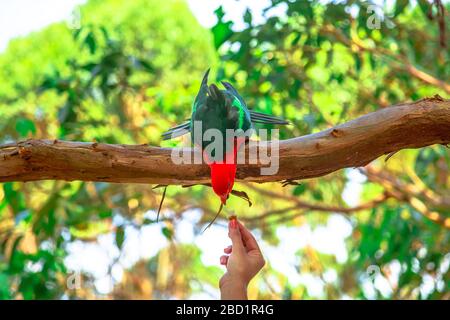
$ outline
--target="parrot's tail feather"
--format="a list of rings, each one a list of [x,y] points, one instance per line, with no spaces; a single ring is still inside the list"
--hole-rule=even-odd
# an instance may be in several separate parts
[[[176,126],[169,129],[166,131],[170,131],[181,128],[189,128],[190,126],[190,118],[189,120],[181,124],[177,125]]]
[[[277,116],[271,115],[264,113],[252,110],[250,110],[250,114],[255,117],[259,117],[272,119],[277,120],[285,120],[282,118]]]
[[[223,94],[220,90],[215,84],[211,84],[207,89],[208,95],[215,101],[219,103],[223,103],[224,99],[225,99]]]
[[[236,96],[240,96],[238,92],[230,83],[225,81],[221,81],[221,82],[226,89],[230,91]]]
[[[186,133],[184,134],[191,132],[187,129],[182,129],[184,128],[180,129],[179,129],[163,133],[162,136],[163,137],[170,137],[174,135],[176,135],[182,133]]]
[[[252,118],[252,123],[264,124],[281,125],[285,125],[290,124],[283,121],[276,121],[264,119],[256,119]]]
[[[202,232],[203,233],[213,224],[221,212],[223,208],[224,204],[223,206],[222,202],[217,213],[212,221],[206,226]]]
[[[172,131],[170,131],[163,133],[162,138],[162,140],[168,140],[182,136],[186,134],[190,133],[190,130],[186,129],[182,128],[184,129],[179,129]]]
[[[290,124],[289,122],[282,118],[254,111],[250,111],[250,114],[252,122],[258,123],[269,124],[275,124],[286,125]]]
[[[210,70],[210,68],[208,68],[204,75],[204,77],[203,77],[201,85],[204,86],[202,85],[207,85],[208,81],[208,77]]]
[[[170,135],[172,133],[176,131],[183,130],[189,130],[190,128],[190,121],[182,124],[180,124],[167,130],[167,131],[162,134],[162,136]]]

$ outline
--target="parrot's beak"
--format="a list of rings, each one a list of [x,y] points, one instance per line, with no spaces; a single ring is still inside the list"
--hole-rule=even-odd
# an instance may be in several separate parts
[[[222,205],[226,205],[226,202],[228,198],[228,195],[223,195],[225,196],[220,196],[221,201]]]

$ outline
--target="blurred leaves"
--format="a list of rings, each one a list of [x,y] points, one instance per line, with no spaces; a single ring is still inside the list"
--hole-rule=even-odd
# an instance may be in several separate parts
[[[226,21],[228,22],[223,21],[224,16],[224,12],[222,7],[220,6],[215,12],[216,15],[218,19],[218,23],[212,28],[212,32],[214,36],[214,44],[216,49],[217,49],[226,41],[232,36],[233,32],[231,28],[233,24],[231,21]],[[251,17],[248,12],[246,16],[247,22],[251,21]]]
[[[119,249],[123,249],[122,248],[125,238],[125,232],[123,227],[122,226],[118,226],[116,230],[115,240],[116,244]]]
[[[436,94],[446,97],[444,90],[415,77],[405,65],[409,63],[429,76],[446,81],[450,73],[449,52],[439,46],[440,30],[432,15],[436,8],[428,1],[396,1],[374,10],[367,1],[322,2],[305,0],[288,1],[274,0],[263,10],[264,20],[258,19],[254,11],[247,9],[242,12],[243,24],[239,30],[222,6],[214,10],[218,21],[209,32],[200,26],[183,0],[91,1],[80,7],[82,23],[80,28],[71,29],[64,23],[53,24],[41,31],[13,41],[0,57],[0,126],[2,143],[27,138],[63,139],[105,143],[159,145],[161,132],[187,118],[204,71],[211,66],[217,81],[227,80],[237,88],[251,109],[288,118],[294,124],[280,131],[280,139],[315,133],[383,107]],[[204,266],[201,250],[197,246],[180,243],[176,226],[191,209],[202,216],[192,231],[197,235],[218,207],[209,187],[169,187],[160,222],[155,222],[160,196],[148,186],[81,182],[42,181],[25,183],[3,183],[0,189],[0,299],[19,298],[31,299],[90,298],[99,296],[94,288],[72,291],[67,288],[66,258],[70,244],[79,243],[96,243],[100,236],[110,237],[120,253],[126,249],[128,230],[150,228],[168,243],[148,260],[139,262],[128,270],[108,298],[183,298],[217,289],[217,283],[223,271],[218,266]],[[412,207],[403,194],[371,208],[342,215],[352,229],[346,240],[347,259],[343,261],[308,244],[300,248],[293,258],[295,270],[306,279],[311,279],[323,289],[319,294],[304,283],[293,283],[289,276],[278,271],[272,262],[250,286],[249,293],[255,299],[365,298],[432,299],[448,298],[449,271],[445,267],[450,240],[448,231],[432,222]],[[247,191],[254,204],[250,210],[237,199],[230,198],[229,205],[269,246],[279,246],[281,234],[321,231],[335,214],[305,207],[309,203],[335,207],[350,207],[347,199],[369,201],[389,191],[382,185],[367,179],[360,182],[345,170],[317,179],[311,179],[283,187],[272,183],[263,189],[280,194],[279,199],[256,192],[245,184],[237,188]],[[416,197],[447,218],[450,211],[444,203],[437,207],[435,199],[448,199],[450,186],[450,154],[445,146],[434,146],[429,148],[403,151],[388,161],[374,163],[381,171],[395,172],[397,181],[419,191]],[[388,280],[389,291],[380,290],[376,283]],[[428,293],[423,292],[430,278],[432,285]],[[368,274],[372,265],[380,274]],[[178,142],[167,142],[162,146],[175,146]],[[374,27],[369,21],[378,19]],[[375,293],[366,290],[372,285]],[[266,214],[265,218],[251,219]]]
[[[0,128],[3,142],[28,138],[55,138],[112,143],[160,143],[159,133],[178,120],[177,109],[184,110],[191,105],[191,98],[198,88],[201,75],[207,67],[214,65],[216,54],[210,42],[212,35],[198,24],[185,3],[178,1],[163,2],[143,0],[131,2],[110,0],[105,2],[91,1],[80,7],[83,22],[80,28],[70,29],[65,23],[53,24],[41,31],[11,42],[8,48],[0,57]],[[68,244],[78,241],[95,241],[99,235],[114,233],[116,246],[122,250],[126,237],[126,228],[130,225],[154,223],[144,216],[144,212],[156,206],[157,196],[146,186],[125,186],[94,183],[46,181],[37,183],[4,183],[0,187],[0,298],[49,299],[59,298],[70,291],[66,286],[67,272],[64,261]],[[160,232],[167,238],[173,238],[173,229],[164,228]],[[176,17],[168,19],[167,12],[177,12]],[[133,206],[128,199],[134,199]]]

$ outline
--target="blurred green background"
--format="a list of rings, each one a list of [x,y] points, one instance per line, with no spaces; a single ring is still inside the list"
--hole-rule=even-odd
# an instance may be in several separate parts
[[[252,109],[285,117],[294,124],[279,131],[282,139],[313,133],[390,105],[436,95],[449,98],[444,84],[450,80],[448,1],[407,0],[387,1],[272,1],[90,0],[74,8],[72,2],[66,2],[73,12],[70,18],[10,41],[0,56],[0,143],[33,138],[174,146],[183,141],[161,142],[160,133],[187,118],[203,73],[210,66],[213,71],[212,81],[227,80],[236,86]],[[225,270],[218,263],[223,247],[227,246],[226,215],[233,211],[257,235],[268,264],[249,286],[250,299],[450,299],[450,152],[445,146],[433,146],[418,150],[403,150],[388,160],[378,159],[365,169],[349,169],[284,187],[279,184],[237,184],[236,189],[247,191],[254,205],[250,208],[241,199],[231,198],[227,210],[213,227],[201,235],[201,230],[212,218],[219,203],[209,187],[169,187],[160,222],[155,222],[162,191],[149,185],[51,181],[26,183],[12,182],[0,184],[0,299],[125,299],[218,298],[218,280]]]

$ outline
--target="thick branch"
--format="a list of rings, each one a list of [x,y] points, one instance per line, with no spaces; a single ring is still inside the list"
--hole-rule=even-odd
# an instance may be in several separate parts
[[[391,153],[406,148],[419,148],[434,144],[450,144],[450,101],[437,96],[412,103],[406,103],[377,111],[343,124],[318,133],[281,141],[279,145],[279,171],[274,175],[261,175],[262,164],[243,164],[238,166],[237,178],[244,181],[262,182],[303,179],[322,176],[343,168],[363,166],[382,155]],[[49,140],[29,140],[0,146],[0,181],[69,180],[97,181],[127,183],[172,184],[196,184],[209,182],[209,170],[206,165],[188,164],[176,164],[171,161],[171,153],[174,149],[153,147],[142,145],[135,146]],[[175,150],[186,150],[191,156],[195,151],[189,148]],[[266,155],[267,148],[260,147],[259,151]]]

